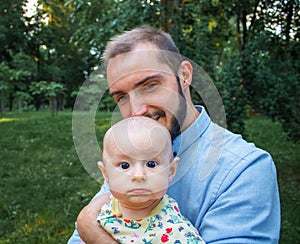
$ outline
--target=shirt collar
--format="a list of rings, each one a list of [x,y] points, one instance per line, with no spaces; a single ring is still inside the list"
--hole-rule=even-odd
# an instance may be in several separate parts
[[[174,156],[179,156],[180,158],[180,154],[183,152],[193,143],[200,137],[204,134],[208,127],[211,122],[211,120],[206,111],[204,107],[202,106],[197,105],[196,108],[199,112],[200,113],[196,120],[186,129],[179,135],[174,139],[173,144],[173,152]]]

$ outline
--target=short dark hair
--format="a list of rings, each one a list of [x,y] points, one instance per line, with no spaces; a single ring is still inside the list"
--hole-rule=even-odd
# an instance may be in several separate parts
[[[156,29],[148,25],[138,27],[131,30],[123,33],[112,38],[107,44],[102,56],[102,60],[105,66],[106,66],[109,60],[117,56],[128,52],[133,51],[137,44],[142,43],[148,43],[152,44],[161,50],[166,51],[162,56],[162,60],[170,66],[172,70],[176,72],[179,64],[183,61],[182,60],[179,50],[173,40],[171,36],[167,33],[159,29]]]

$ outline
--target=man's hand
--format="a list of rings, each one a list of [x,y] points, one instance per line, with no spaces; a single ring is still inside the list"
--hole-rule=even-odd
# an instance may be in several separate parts
[[[117,243],[115,239],[112,238],[110,234],[108,234],[105,230],[101,228],[100,224],[96,221],[98,214],[100,211],[103,204],[109,201],[110,194],[105,194],[99,196],[95,198],[86,206],[81,210],[77,219],[77,230],[79,234],[81,239],[87,244],[92,244],[99,243],[103,244],[108,243],[108,244]]]

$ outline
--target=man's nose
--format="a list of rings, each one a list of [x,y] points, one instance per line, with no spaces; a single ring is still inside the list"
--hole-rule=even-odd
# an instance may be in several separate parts
[[[131,112],[131,116],[142,116],[146,114],[148,110],[147,111],[147,106],[148,105],[144,104],[143,98],[140,96],[135,95],[137,94],[131,94],[130,99]]]
[[[141,181],[146,180],[146,173],[144,169],[143,165],[137,164],[133,167],[132,178],[132,180],[135,181]]]

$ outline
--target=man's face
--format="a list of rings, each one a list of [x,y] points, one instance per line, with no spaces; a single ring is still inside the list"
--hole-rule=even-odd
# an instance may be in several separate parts
[[[107,79],[111,95],[117,103],[121,113],[124,118],[135,116],[147,116],[159,122],[168,128],[171,134],[173,140],[180,132],[180,128],[184,121],[186,113],[186,102],[181,91],[179,80],[167,64],[163,63],[159,58],[160,50],[149,45],[143,45],[139,44],[133,52],[120,55],[110,60],[107,67]]]

